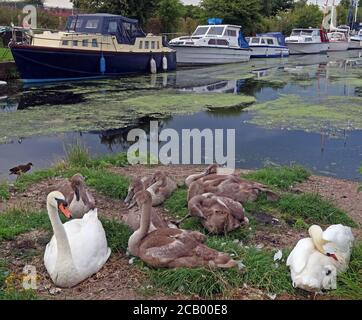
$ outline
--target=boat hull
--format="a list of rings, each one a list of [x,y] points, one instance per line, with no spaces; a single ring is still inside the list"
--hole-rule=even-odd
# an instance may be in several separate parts
[[[362,39],[361,41],[357,40],[355,40],[351,39],[349,43],[349,45],[348,49],[351,50],[362,49]]]
[[[87,78],[109,77],[126,74],[143,73],[149,73],[150,67],[150,61],[152,57],[156,60],[157,71],[162,71],[162,59],[166,55],[168,70],[176,70],[176,52],[144,53],[120,52],[108,52],[66,49],[30,46],[26,45],[12,45],[11,49],[17,68],[23,81],[28,83],[33,82],[41,82],[71,80]],[[101,73],[100,61],[103,54],[105,61],[105,71]]]
[[[177,58],[177,64],[188,65],[197,65],[220,64],[235,63],[242,62],[246,62],[250,60],[251,53],[251,49],[237,48],[204,47],[194,46],[181,46],[171,45],[171,48],[175,49]]]
[[[252,50],[251,58],[269,58],[288,57],[289,55],[289,50],[287,47],[279,46],[281,47],[273,46],[257,46],[249,45]]]
[[[303,54],[313,54],[326,53],[328,49],[329,45],[330,44],[326,42],[324,43],[319,43],[291,42],[287,42],[286,44],[290,51],[291,56],[292,55]]]
[[[337,42],[330,41],[329,43],[329,47],[328,51],[334,52],[337,51],[344,51],[348,50],[349,46],[349,42],[347,41],[335,41]]]

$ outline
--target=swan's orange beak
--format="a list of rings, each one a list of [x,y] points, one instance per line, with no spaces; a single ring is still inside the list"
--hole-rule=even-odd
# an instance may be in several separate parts
[[[70,218],[72,217],[72,215],[68,208],[65,207],[63,203],[62,203],[60,204],[59,205],[59,210],[63,213],[65,217]]]

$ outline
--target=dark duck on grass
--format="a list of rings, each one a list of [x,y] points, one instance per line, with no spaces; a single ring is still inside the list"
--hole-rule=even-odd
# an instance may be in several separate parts
[[[9,168],[10,173],[9,175],[13,174],[18,175],[20,175],[29,171],[33,165],[30,161],[28,164],[23,165],[19,165],[10,169]]]

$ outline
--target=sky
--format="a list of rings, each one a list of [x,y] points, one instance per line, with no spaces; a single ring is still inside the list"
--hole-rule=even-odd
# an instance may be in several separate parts
[[[72,8],[72,3],[68,0],[45,0],[45,5],[55,7],[57,7]],[[197,4],[201,1],[199,0],[180,0],[185,4]],[[310,3],[316,3],[316,2],[320,5],[324,5],[325,1],[326,0],[309,0]],[[338,4],[340,0],[335,0],[335,3]],[[330,5],[333,1],[334,0],[329,0]]]

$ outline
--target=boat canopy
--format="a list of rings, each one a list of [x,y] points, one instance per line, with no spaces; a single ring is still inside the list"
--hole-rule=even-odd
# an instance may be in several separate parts
[[[280,32],[269,32],[267,33],[260,33],[255,36],[260,37],[264,37],[262,36],[269,37],[273,37],[277,39],[279,44],[279,45],[283,46],[287,45],[285,43],[285,39],[284,35]]]
[[[118,43],[123,44],[134,44],[136,37],[145,37],[145,35],[141,28],[139,27],[138,20],[132,19],[127,18],[122,16],[109,14],[81,14],[68,17],[66,25],[66,29],[69,33],[72,31],[82,33],[95,33],[105,35],[111,35],[116,36]]]

